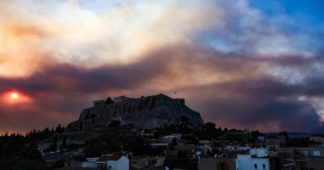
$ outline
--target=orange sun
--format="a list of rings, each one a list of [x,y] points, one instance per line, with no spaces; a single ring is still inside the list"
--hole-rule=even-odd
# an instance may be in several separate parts
[[[12,92],[10,96],[11,98],[12,99],[18,99],[19,98],[19,94],[15,92],[13,92],[13,94]]]
[[[28,103],[33,102],[33,100],[29,95],[25,94],[21,91],[9,91],[7,92],[6,92],[2,94],[0,94],[0,105],[3,101],[4,102],[8,104],[24,104]]]

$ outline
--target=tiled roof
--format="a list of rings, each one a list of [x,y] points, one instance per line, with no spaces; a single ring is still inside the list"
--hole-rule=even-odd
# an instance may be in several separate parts
[[[123,156],[120,154],[115,154],[111,156],[101,156],[97,161],[97,162],[101,162],[114,161],[118,160]]]

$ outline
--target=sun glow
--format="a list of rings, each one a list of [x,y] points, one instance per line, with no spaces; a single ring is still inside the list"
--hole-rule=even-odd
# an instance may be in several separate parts
[[[13,92],[13,94],[12,92],[10,96],[11,98],[12,99],[18,99],[19,98],[19,94],[15,92]]]
[[[2,94],[2,96],[0,93],[0,100],[1,98],[0,102],[1,104],[1,102],[9,104],[17,104],[28,103],[32,102],[32,98],[29,96],[20,92],[14,91],[10,91],[12,92],[7,92]]]

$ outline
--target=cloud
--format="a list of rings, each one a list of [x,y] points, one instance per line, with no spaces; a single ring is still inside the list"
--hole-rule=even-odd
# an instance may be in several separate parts
[[[39,70],[46,61],[71,64],[87,68],[93,68],[109,64],[111,65],[132,63],[138,60],[142,59],[142,55],[152,50],[162,47],[190,41],[197,31],[208,29],[218,23],[218,16],[221,12],[216,5],[210,2],[199,3],[195,0],[185,3],[181,1],[131,1],[110,7],[109,9],[98,12],[86,6],[82,6],[82,2],[73,0],[65,1],[43,1],[35,0],[33,4],[28,1],[15,1],[1,2],[0,6],[1,14],[0,30],[1,40],[0,38],[1,51],[0,55],[3,69],[0,70],[0,75],[21,77],[28,76]],[[27,62],[21,68],[21,61]],[[213,16],[213,20],[211,21],[209,16]],[[6,70],[14,70],[9,72]]]
[[[319,28],[321,27],[309,29],[300,25],[299,19],[289,17],[286,12],[278,12],[273,15],[268,15],[259,9],[252,8],[249,0],[241,0],[239,1],[232,0],[228,1],[219,1],[218,5],[224,12],[222,16],[223,26],[218,29],[213,29],[210,33],[209,38],[210,44],[217,48],[227,51],[232,51],[249,53],[263,57],[276,57],[280,58],[284,55],[303,55],[306,57],[312,57],[322,45],[318,44],[314,39],[317,39],[319,35],[323,35],[323,31]]]
[[[91,100],[102,98],[109,96],[126,95],[137,97],[144,94],[165,93],[174,97],[185,97],[189,105],[200,112],[206,121],[215,121],[220,125],[228,127],[242,127],[257,128],[264,131],[289,130],[318,132],[321,128],[319,115],[309,102],[298,100],[298,96],[321,96],[321,84],[317,82],[315,87],[312,83],[292,84],[276,79],[263,70],[263,65],[271,63],[282,63],[282,60],[266,60],[258,58],[251,58],[237,54],[227,54],[207,48],[200,48],[190,45],[170,47],[147,54],[146,59],[132,64],[109,66],[104,66],[92,69],[87,69],[68,64],[56,65],[27,78],[8,79],[4,78],[0,79],[1,89],[6,92],[6,87],[18,87],[20,91],[31,97],[36,102],[25,106],[25,108],[16,112],[20,114],[32,113],[42,115],[46,123],[53,126],[58,122],[67,123],[77,118],[81,109],[91,105]],[[290,64],[284,59],[284,65],[293,67],[302,66],[309,62],[303,59],[299,62]],[[2,114],[9,119],[14,120],[21,117],[16,115]],[[308,122],[312,122],[313,127],[307,126]],[[313,78],[313,81],[320,82],[320,79]],[[9,108],[9,113],[15,112]],[[177,96],[172,93],[178,91]],[[43,123],[36,127],[43,127]],[[287,124],[287,120],[292,122]],[[67,117],[61,120],[65,116]]]
[[[315,109],[311,103],[305,100],[300,100],[297,96],[307,96],[312,95],[302,90],[306,87],[295,87],[291,85],[280,82],[270,77],[266,78],[262,78],[236,81],[199,87],[184,89],[192,103],[193,107],[204,113],[204,118],[208,120],[214,120],[218,125],[228,127],[242,127],[267,131],[278,131],[282,130],[312,132],[323,132],[323,128],[318,110]]]

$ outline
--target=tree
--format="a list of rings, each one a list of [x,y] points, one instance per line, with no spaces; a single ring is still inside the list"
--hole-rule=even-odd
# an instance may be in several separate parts
[[[109,125],[108,127],[111,128],[116,128],[120,127],[120,121],[116,120],[112,120]]]
[[[251,132],[252,139],[257,140],[258,138],[259,135],[260,137],[261,133],[257,130]]]
[[[216,128],[216,124],[211,122],[207,122],[206,124],[205,122],[205,125],[208,131],[209,130],[215,130]]]
[[[309,147],[310,143],[306,138],[292,138],[292,139],[287,142],[289,142],[288,145],[290,147]]]
[[[106,100],[105,104],[111,104],[115,102],[110,98],[112,97],[108,97]]]
[[[54,151],[58,150],[57,149],[57,143],[58,139],[57,141],[57,135],[54,135],[53,139],[53,143],[51,144],[49,148],[45,149],[45,152]]]
[[[37,147],[36,143],[29,143],[29,137],[26,137],[20,134],[12,134],[10,135],[0,136],[0,169],[12,170],[16,169],[27,170],[43,170],[47,169],[46,164],[37,148]],[[31,133],[28,134],[31,135]]]
[[[67,144],[67,140],[66,136],[64,136],[62,144],[62,147],[65,148]]]
[[[120,151],[120,144],[118,143],[113,142],[110,140],[104,139],[107,137],[101,136],[98,138],[96,138],[87,140],[87,144],[84,151],[86,157],[96,157],[101,155],[104,154],[111,152],[115,152]]]
[[[57,135],[54,135],[53,144],[53,145],[57,146],[57,140],[58,142]]]
[[[189,120],[187,116],[181,116],[180,119],[182,123],[188,123]]]
[[[287,139],[289,139],[289,136],[287,131],[283,131],[279,133],[279,136],[283,136]]]
[[[152,149],[147,142],[146,142],[140,137],[136,136],[133,136],[126,138],[123,143],[123,146],[124,150],[134,152],[132,153],[136,156],[137,155],[147,154],[151,152],[149,151],[152,151]]]
[[[175,147],[178,143],[177,142],[177,138],[173,138],[172,141],[172,142],[174,145]]]
[[[36,143],[32,143],[30,146],[23,148],[20,152],[21,156],[25,158],[25,159],[34,160],[42,160],[42,156],[41,155],[37,149],[37,145]]]
[[[89,118],[92,119],[92,124],[93,126],[95,121],[96,115],[95,114],[91,114]]]
[[[62,126],[61,125],[60,123],[55,129],[55,132],[58,133],[62,133],[64,131]]]

